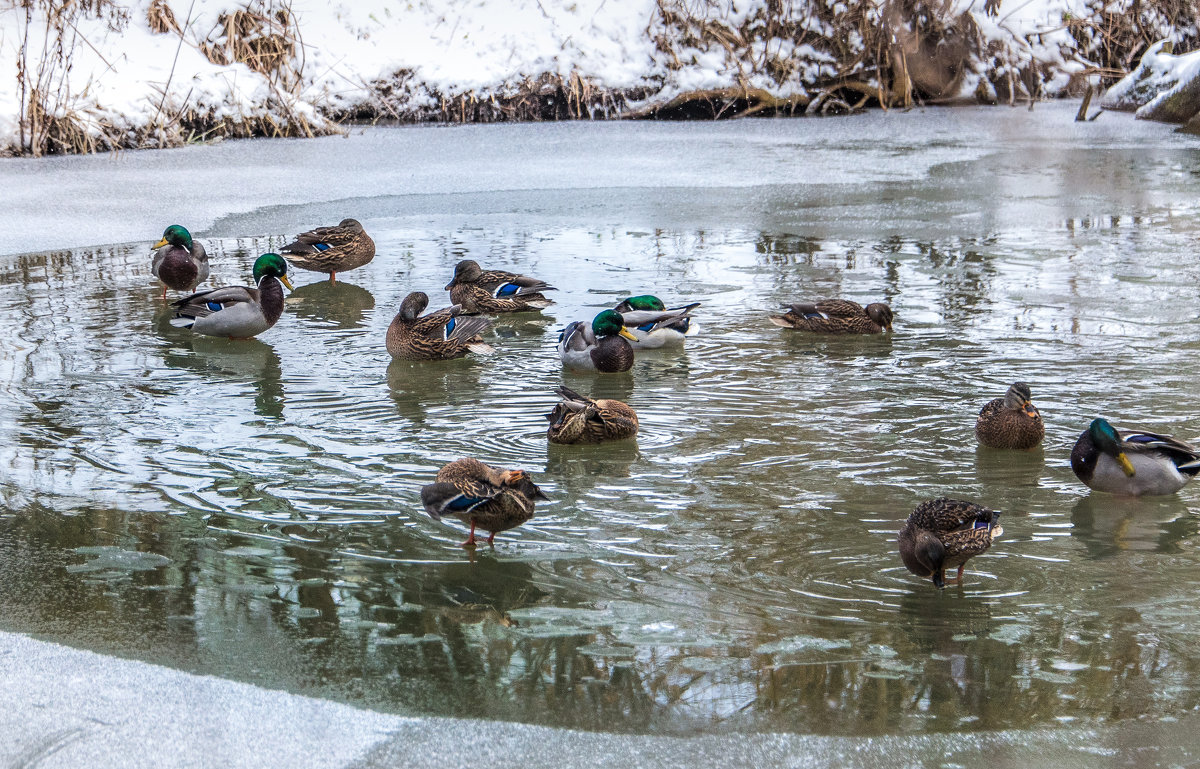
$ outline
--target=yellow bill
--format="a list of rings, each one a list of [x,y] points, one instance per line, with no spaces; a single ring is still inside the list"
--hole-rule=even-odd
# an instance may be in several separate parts
[[[638,341],[638,338],[630,332],[627,328],[623,326],[619,332],[618,331],[619,335],[629,340],[634,341]]]
[[[1135,468],[1124,452],[1120,452],[1115,456],[1118,462],[1127,476],[1132,477],[1135,475]]]

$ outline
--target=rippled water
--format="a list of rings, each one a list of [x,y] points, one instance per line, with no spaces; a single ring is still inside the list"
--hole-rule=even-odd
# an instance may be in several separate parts
[[[757,150],[769,166],[808,151],[839,161],[832,179],[723,189],[671,178],[650,190],[601,193],[584,189],[366,198],[229,216],[203,234],[219,282],[244,282],[256,255],[309,224],[356,214],[379,244],[376,261],[330,284],[302,271],[278,326],[252,342],[226,342],[172,328],[149,272],[148,248],[162,222],[135,244],[0,257],[0,492],[0,626],[68,643],[399,712],[465,715],[606,730],[670,732],[721,729],[853,734],[990,729],[1180,715],[1200,706],[1200,659],[1194,641],[1199,486],[1163,499],[1126,500],[1085,492],[1066,464],[1075,437],[1094,415],[1191,439],[1200,435],[1195,403],[1200,327],[1193,194],[1200,156],[1161,126],[1069,127],[1063,110],[1035,115],[998,110],[895,118],[867,144],[853,137],[854,122],[772,121]],[[438,305],[455,261],[466,258],[542,277],[560,288],[549,311],[499,319],[491,358],[425,364],[390,361],[383,334],[405,293],[424,289]],[[701,331],[684,349],[643,352],[630,375],[564,374],[552,347],[559,328],[629,295],[651,291],[673,304],[699,300]],[[420,509],[419,490],[444,462],[465,455],[531,471],[550,498],[532,521],[472,555],[457,547],[463,528],[433,521]],[[940,591],[902,569],[893,536],[917,501],[948,493],[1004,510],[1005,537],[969,565],[966,585]],[[642,420],[638,441],[594,447],[548,446],[545,420],[558,384],[631,403]],[[820,295],[891,303],[897,328],[888,338],[826,339],[780,330],[765,315],[786,302]],[[980,407],[1016,380],[1028,381],[1048,426],[1044,451],[1021,454],[976,449],[972,425]],[[711,129],[567,126],[519,131],[622,131],[644,153],[661,132]],[[419,131],[375,129],[359,142],[424,142]],[[894,157],[896,172],[855,168],[855,157]],[[944,147],[923,144],[932,126],[949,134]]]

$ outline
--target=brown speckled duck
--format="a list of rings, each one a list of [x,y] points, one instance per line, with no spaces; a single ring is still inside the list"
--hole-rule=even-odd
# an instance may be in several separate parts
[[[505,271],[493,270],[484,271],[475,260],[462,260],[456,265],[452,281],[444,287],[450,292],[451,302],[462,306],[464,314],[485,313],[493,314],[539,310],[550,306],[554,303],[541,294],[545,291],[557,290],[542,280]]]
[[[476,547],[475,528],[479,528],[489,532],[488,544],[493,546],[495,533],[519,526],[533,517],[535,501],[548,499],[532,481],[526,471],[495,469],[474,458],[461,458],[442,467],[437,474],[435,483],[424,486],[421,493],[422,503],[428,513],[437,521],[444,515],[452,515],[471,525],[469,537],[461,546]]]
[[[154,253],[150,272],[163,283],[162,298],[166,298],[166,292],[168,288],[178,291],[191,291],[209,277],[209,267],[207,254],[203,245],[193,239],[189,231],[180,225],[171,225],[165,229],[162,238],[152,246]]]
[[[975,431],[979,443],[987,447],[1005,449],[1029,450],[1039,445],[1044,438],[1045,428],[1040,413],[1031,400],[1031,391],[1027,383],[1017,382],[1010,386],[1003,398],[993,399],[983,407],[976,422]]]
[[[370,262],[375,254],[375,244],[358,221],[348,217],[335,226],[322,227],[303,233],[280,251],[295,265],[307,270],[328,273],[331,280],[336,280],[336,272],[345,272],[362,266]]]
[[[607,399],[593,400],[564,386],[556,389],[562,400],[547,417],[550,423],[547,433],[548,440],[552,443],[565,444],[586,444],[631,438],[637,434],[639,423],[635,411],[622,401]]]
[[[782,327],[827,334],[876,334],[892,330],[893,312],[887,304],[873,303],[864,307],[852,301],[839,299],[827,299],[809,303],[796,303],[791,305],[783,315],[774,315],[770,317],[771,322]]]
[[[441,309],[423,316],[419,315],[428,306],[428,296],[422,292],[412,292],[404,299],[398,312],[387,329],[386,348],[393,357],[405,360],[442,360],[463,357],[469,352],[482,353],[492,352],[493,348],[482,341],[480,334],[490,328],[491,320],[481,317],[459,317],[460,309],[457,305]]]
[[[930,577],[937,588],[945,587],[945,569],[958,566],[956,581],[961,585],[965,562],[971,557],[985,552],[1003,531],[998,522],[1000,513],[974,503],[942,497],[923,502],[915,508],[898,534],[899,551],[905,566],[913,573],[923,577]]]

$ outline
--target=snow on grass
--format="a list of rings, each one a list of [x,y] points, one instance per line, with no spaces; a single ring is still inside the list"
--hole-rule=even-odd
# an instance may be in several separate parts
[[[62,33],[67,57],[42,74],[40,85],[56,115],[116,146],[157,146],[213,136],[261,133],[278,126],[297,134],[335,130],[322,115],[379,111],[383,95],[391,91],[392,104],[411,109],[437,109],[438,100],[462,96],[483,99],[513,95],[545,75],[617,92],[647,92],[664,101],[687,91],[749,86],[785,97],[837,76],[843,65],[823,50],[785,38],[767,44],[763,50],[795,66],[779,83],[759,70],[746,71],[723,44],[685,39],[670,40],[671,54],[655,39],[669,30],[658,0],[240,0],[166,0],[183,34],[152,32],[147,18],[151,0],[102,0],[100,12],[74,18]],[[996,16],[987,14],[981,0],[959,0],[947,16],[969,13],[985,43],[997,43],[1013,74],[1033,59],[1051,73],[1042,93],[1054,94],[1087,65],[1070,57],[1072,42],[1065,20],[1086,12],[1083,0],[1005,0]],[[17,65],[25,42],[35,81],[37,53],[60,42],[46,29],[45,0],[35,0],[32,20],[9,0],[0,0],[0,150],[17,148],[22,111]],[[222,49],[228,15],[248,7],[273,19],[282,10],[294,47],[289,72],[264,74],[243,63],[214,63],[201,47]],[[765,2],[728,2],[702,6],[728,30],[737,30],[765,7]],[[961,95],[996,98],[994,63],[974,62],[960,89]],[[805,0],[786,11],[823,37],[840,34],[812,17]]]

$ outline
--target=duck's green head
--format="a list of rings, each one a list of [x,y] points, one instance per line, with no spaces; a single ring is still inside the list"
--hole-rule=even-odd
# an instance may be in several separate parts
[[[267,253],[260,256],[256,261],[253,268],[253,277],[256,285],[260,283],[264,277],[270,276],[278,279],[290,290],[295,290],[287,276],[288,263],[283,257],[274,253]]]
[[[1130,477],[1135,476],[1135,469],[1122,447],[1122,440],[1113,426],[1103,418],[1095,418],[1088,429],[1088,434],[1095,446],[1101,451],[1113,457],[1121,466],[1126,475]]]
[[[624,325],[624,321],[620,313],[613,310],[604,310],[595,317],[592,323],[593,333],[598,337],[619,335],[633,341],[637,341],[637,337],[632,334]]]
[[[165,229],[162,238],[151,247],[154,249],[158,249],[168,245],[178,246],[190,250],[193,245],[192,237],[189,231],[181,225],[171,225]]]
[[[620,312],[643,311],[652,311],[661,312],[666,310],[664,303],[658,298],[652,295],[641,295],[626,299],[619,304],[616,309]]]

